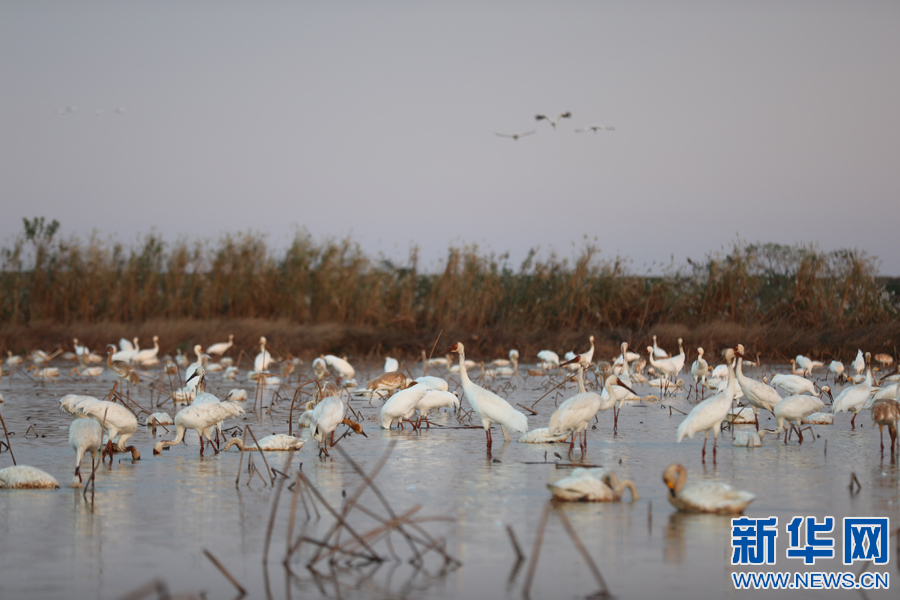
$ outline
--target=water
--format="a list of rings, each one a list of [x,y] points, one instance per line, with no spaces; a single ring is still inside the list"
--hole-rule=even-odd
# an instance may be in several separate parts
[[[316,549],[305,543],[286,570],[283,566],[291,493],[285,489],[275,522],[268,569],[261,560],[274,492],[257,478],[247,487],[247,460],[264,469],[258,453],[244,453],[241,484],[234,486],[241,452],[200,457],[195,433],[188,433],[188,442],[154,457],[151,448],[156,441],[175,437],[160,430],[156,439],[142,426],[132,440],[144,456],[137,462],[118,454],[112,467],[99,468],[94,497],[75,489],[0,492],[0,598],[120,598],[153,579],[163,580],[170,591],[233,599],[236,590],[202,553],[207,548],[255,598],[520,598],[528,566],[514,571],[515,557],[505,528],[510,524],[529,558],[539,518],[550,495],[545,485],[567,474],[566,446],[507,443],[495,429],[493,451],[487,454],[483,429],[382,430],[378,425],[378,409],[356,399],[368,438],[350,434],[340,445],[368,472],[393,442],[397,444],[376,481],[397,514],[421,504],[419,515],[450,518],[422,524],[431,536],[447,538],[446,550],[464,565],[447,571],[433,552],[422,569],[391,561],[359,568],[336,568],[322,560],[314,573],[304,566]],[[589,432],[585,462],[607,466],[636,483],[641,499],[633,503],[573,503],[561,505],[616,598],[655,598],[664,590],[667,599],[746,596],[809,598],[848,596],[851,592],[793,591],[771,592],[735,591],[730,574],[745,567],[732,567],[729,517],[679,514],[669,505],[661,474],[672,461],[686,465],[690,480],[717,479],[757,494],[746,515],[779,518],[778,561],[762,571],[858,571],[840,564],[841,535],[836,535],[838,558],[807,567],[783,556],[788,544],[783,527],[794,516],[873,516],[890,516],[894,529],[900,522],[900,473],[894,460],[881,454],[868,411],[860,414],[855,432],[846,414],[838,415],[835,425],[814,427],[818,439],[786,445],[768,435],[762,448],[732,448],[730,431],[723,433],[715,463],[710,452],[701,463],[701,437],[675,444],[675,431],[683,416],[654,404],[633,404],[622,409],[617,437],[612,435],[612,411],[601,413],[595,430]],[[71,416],[57,411],[57,400],[67,392],[104,396],[112,385],[108,370],[102,381],[35,384],[20,375],[3,379],[1,408],[18,462],[47,470],[65,486],[71,482],[75,459],[66,439]],[[531,591],[532,598],[583,598],[596,591],[598,586],[555,515],[551,513]],[[298,467],[335,508],[362,482],[336,450],[330,459],[319,459],[313,442],[294,455],[292,473]],[[249,411],[245,419],[226,421],[226,426],[250,424],[257,436],[288,432],[288,402],[265,417]],[[545,378],[520,378],[516,390],[501,394],[529,406],[546,392]],[[301,505],[294,531],[321,540],[333,522],[328,515],[308,520]],[[535,406],[540,415],[529,417],[530,427],[546,426],[557,396],[554,392]],[[209,389],[221,397],[236,384],[212,377]],[[385,515],[376,496],[366,491],[360,504]],[[401,537],[391,537],[394,550],[405,558],[412,556]],[[362,532],[375,527],[373,520],[358,514],[352,521]],[[271,467],[282,468],[286,453],[265,453]],[[895,551],[888,566],[871,569],[898,577]],[[851,473],[855,473],[863,487],[856,495],[848,490]],[[456,416],[443,413],[434,423],[456,427]],[[378,372],[375,364],[357,374],[361,383]],[[146,388],[134,396],[145,407],[151,402]],[[671,404],[686,411],[691,407],[682,394]],[[888,597],[889,591],[867,591],[863,597]],[[11,464],[8,452],[0,455],[0,468]],[[382,541],[375,549],[387,557],[389,549]],[[31,424],[41,437],[24,434]],[[761,425],[774,429],[773,418]]]

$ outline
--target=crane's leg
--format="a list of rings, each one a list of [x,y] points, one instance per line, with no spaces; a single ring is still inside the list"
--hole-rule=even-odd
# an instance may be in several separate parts
[[[883,443],[883,426],[880,422],[879,425],[880,436],[881,446],[881,451],[883,455],[884,444]],[[891,451],[893,452],[893,445],[892,443]],[[893,443],[893,439],[892,437],[892,441]]]
[[[706,445],[708,440],[708,429],[705,433],[704,441],[702,449],[702,458],[705,458],[706,449]]]
[[[568,455],[570,458],[574,447],[575,436],[576,437],[577,436],[577,432],[573,432],[571,436],[569,450]]]
[[[852,429],[856,430],[855,429],[855,418],[858,413],[854,413],[853,418],[852,416],[851,423]]]
[[[202,433],[199,435],[200,449],[200,453],[201,457],[203,456],[204,452],[204,442],[203,438]]]
[[[492,437],[491,433],[490,426],[489,426],[485,428],[486,434],[487,444],[487,448],[491,448],[492,446]]]
[[[758,411],[756,407],[754,406],[753,408],[755,416],[756,426],[756,430],[758,433],[759,429],[759,422]]]

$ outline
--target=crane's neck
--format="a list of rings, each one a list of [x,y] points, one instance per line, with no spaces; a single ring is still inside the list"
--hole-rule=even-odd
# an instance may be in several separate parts
[[[584,369],[579,362],[577,372],[577,381],[580,394],[581,393],[586,393],[586,389],[584,385]]]
[[[472,383],[468,375],[465,363],[465,353],[463,349],[458,350],[460,371],[460,375],[461,381],[465,384],[470,384]]]

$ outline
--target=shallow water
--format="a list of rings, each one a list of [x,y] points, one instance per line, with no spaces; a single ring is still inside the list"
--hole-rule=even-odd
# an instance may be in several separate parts
[[[112,467],[99,468],[94,496],[75,489],[0,492],[0,598],[120,598],[153,579],[164,581],[170,592],[204,594],[209,598],[233,598],[236,591],[202,553],[207,548],[254,597],[431,598],[520,598],[528,565],[514,571],[515,557],[505,528],[511,524],[527,557],[531,556],[538,520],[550,495],[545,485],[569,473],[566,446],[506,443],[495,428],[492,453],[487,453],[482,429],[381,430],[377,408],[357,399],[351,404],[363,413],[367,438],[351,434],[339,444],[368,472],[393,442],[397,444],[375,482],[398,514],[421,503],[420,515],[451,518],[422,525],[433,537],[447,537],[447,552],[464,564],[446,572],[433,553],[422,569],[393,561],[357,568],[333,568],[323,560],[315,573],[304,567],[316,549],[305,543],[287,568],[283,568],[291,493],[285,490],[275,521],[268,569],[261,560],[274,492],[257,478],[247,487],[247,459],[264,471],[258,453],[244,453],[240,486],[235,486],[241,452],[200,457],[196,434],[188,433],[187,443],[153,457],[152,444],[175,436],[160,430],[156,438],[143,426],[131,440],[144,454],[139,462],[118,454]],[[760,448],[732,448],[730,432],[723,432],[715,462],[710,452],[701,462],[701,437],[675,444],[675,430],[684,417],[657,404],[631,404],[621,411],[618,435],[612,436],[612,411],[600,413],[596,429],[589,433],[586,463],[608,466],[636,483],[641,499],[633,503],[571,503],[561,505],[616,598],[690,598],[756,596],[801,598],[850,596],[856,592],[791,591],[771,592],[735,591],[730,573],[747,567],[731,567],[730,517],[679,514],[669,504],[661,473],[672,461],[686,465],[690,479],[709,478],[727,482],[758,496],[745,513],[753,517],[779,516],[778,562],[759,571],[859,571],[840,563],[840,535],[836,535],[837,558],[808,567],[784,557],[788,539],[783,526],[794,516],[889,516],[895,529],[900,522],[900,472],[894,460],[881,454],[868,411],[861,413],[852,431],[848,414],[837,415],[835,425],[814,427],[818,438],[785,444],[768,436]],[[75,458],[66,438],[72,417],[57,410],[57,399],[70,392],[104,397],[112,384],[108,370],[103,380],[36,384],[21,375],[3,378],[0,389],[7,401],[0,406],[18,463],[35,466],[55,475],[64,486],[71,482]],[[531,591],[532,598],[583,598],[599,588],[556,516],[551,513]],[[331,505],[337,507],[362,481],[336,449],[328,459],[318,459],[315,443],[309,443],[293,457],[292,474],[298,466]],[[248,411],[246,418],[226,421],[225,427],[250,425],[258,437],[288,431],[289,401],[267,416]],[[520,377],[515,388],[500,393],[529,407],[547,391],[546,378]],[[294,532],[321,539],[333,523],[320,504],[321,519],[308,519],[301,505]],[[546,426],[555,402],[575,392],[551,393],[534,407],[541,414],[529,417],[530,428]],[[223,382],[211,374],[210,390],[222,397],[234,386],[255,390],[245,383]],[[360,504],[385,515],[376,496],[367,490]],[[887,566],[870,569],[900,577],[895,551]],[[393,548],[403,558],[412,556],[401,537],[392,536]],[[149,393],[143,386],[132,395],[143,407],[150,407]],[[265,453],[270,465],[281,469],[287,454]],[[456,415],[445,413],[435,419],[436,425],[457,426]],[[691,407],[683,393],[667,403],[686,411]],[[362,532],[375,523],[359,514],[353,522]],[[855,495],[847,487],[854,472],[863,488]],[[357,374],[361,383],[378,372],[374,365]],[[862,597],[884,597],[897,591],[867,591]],[[12,464],[8,452],[0,453],[0,468]],[[391,552],[382,541],[375,550],[387,557]],[[33,424],[41,437],[24,433]],[[652,393],[647,386],[635,386],[640,394]],[[761,424],[774,429],[774,418]]]

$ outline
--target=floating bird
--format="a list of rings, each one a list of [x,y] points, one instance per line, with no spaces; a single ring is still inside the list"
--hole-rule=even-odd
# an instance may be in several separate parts
[[[398,360],[394,358],[390,357],[386,357],[383,369],[384,373],[394,372],[400,370],[400,364]]]
[[[639,498],[635,485],[631,480],[624,480],[618,482],[616,475],[608,469],[602,468],[576,468],[569,476],[547,485],[555,499],[566,501],[588,501],[593,502],[620,501],[626,490],[631,490],[632,502],[639,500]]]
[[[567,111],[558,115],[555,119],[552,119],[546,115],[542,114],[535,115],[535,119],[539,121],[542,120],[546,120],[550,123],[554,130],[556,129],[556,126],[559,121],[564,118],[571,118],[571,112]]]
[[[226,452],[233,446],[237,446],[240,451],[257,451],[261,448],[264,451],[289,451],[300,450],[305,443],[303,439],[284,434],[277,434],[264,437],[256,444],[245,446],[242,439],[236,437],[229,440],[225,446],[224,451]]]
[[[222,342],[213,344],[207,348],[206,352],[210,355],[221,356],[233,345],[233,341],[234,335],[229,333],[229,338],[227,342]]]
[[[872,410],[873,427],[877,425],[879,427],[881,440],[881,452],[884,448],[883,437],[883,427],[888,426],[891,442],[890,452],[893,454],[898,433],[898,423],[900,423],[900,402],[895,399],[884,399],[873,403]]]
[[[520,437],[517,441],[521,443],[565,443],[569,437],[570,434],[568,432],[558,435],[554,435],[550,433],[549,427],[542,427],[527,432]]]
[[[715,457],[718,436],[722,423],[726,418],[731,408],[737,386],[734,375],[733,364],[735,357],[734,349],[729,348],[724,351],[728,369],[728,382],[724,390],[696,405],[678,427],[677,434],[677,442],[681,441],[685,436],[693,438],[694,434],[701,431],[705,432],[704,443],[701,456],[705,457],[705,449],[710,429],[714,434],[714,444],[713,453]]]
[[[773,433],[773,431],[762,429],[764,430],[752,431],[741,431],[735,432],[732,443],[733,446],[738,447],[760,447],[762,444],[762,438],[767,433]]]
[[[30,466],[20,465],[0,469],[0,489],[51,489],[60,487],[59,482],[53,477],[47,473],[39,469]]]
[[[855,418],[865,405],[871,395],[873,382],[871,370],[871,355],[867,352],[865,355],[866,367],[866,375],[865,380],[861,383],[844,389],[834,401],[832,411],[835,415],[844,411],[850,412],[854,415],[851,421],[851,427],[855,430]]]
[[[509,403],[492,392],[473,383],[470,379],[466,370],[464,344],[460,343],[455,343],[448,352],[457,352],[459,356],[461,382],[466,399],[481,419],[486,433],[487,447],[490,448],[492,444],[491,427],[492,423],[500,423],[505,440],[510,441],[509,431],[521,434],[525,433],[528,428],[527,416],[513,408]]]
[[[232,388],[227,394],[225,398],[226,401],[239,402],[246,402],[248,399],[248,394],[246,390],[238,388]]]
[[[596,134],[599,131],[615,131],[615,127],[593,124],[580,129],[575,130],[576,133],[581,133],[585,132],[592,131]]]
[[[668,501],[680,511],[692,513],[739,514],[755,499],[754,494],[744,491],[737,490],[728,484],[714,481],[705,481],[687,486],[687,471],[681,464],[672,464],[663,472],[663,480],[669,489]]]
[[[529,136],[537,132],[536,130],[532,130],[527,132],[521,133],[511,134],[507,134],[495,132],[495,136],[496,135],[500,137],[509,138],[517,140],[523,137]],[[555,129],[555,123],[554,126]]]

